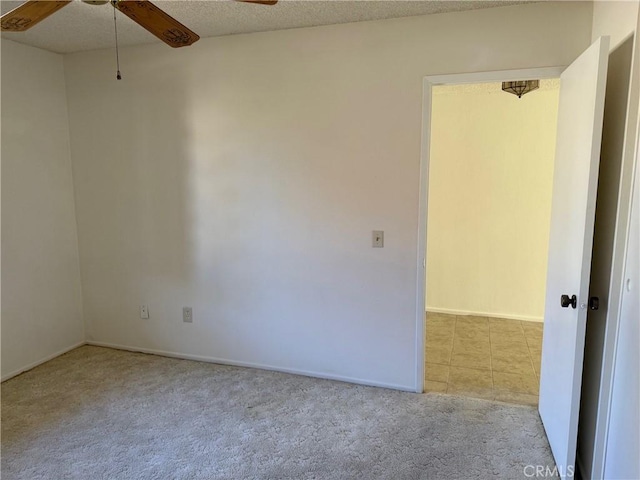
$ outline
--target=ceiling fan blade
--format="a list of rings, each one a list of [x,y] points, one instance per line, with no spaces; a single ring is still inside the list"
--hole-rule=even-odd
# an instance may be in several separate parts
[[[190,45],[198,40],[199,36],[163,11],[148,0],[112,0],[112,5],[154,35],[172,47],[176,48]]]
[[[0,17],[1,31],[17,32],[24,31],[32,27],[41,21],[65,6],[73,0],[53,1],[46,0],[42,1],[31,0],[8,12]]]
[[[235,1],[247,3],[251,3],[267,5],[272,5],[276,4],[278,0],[235,0]]]

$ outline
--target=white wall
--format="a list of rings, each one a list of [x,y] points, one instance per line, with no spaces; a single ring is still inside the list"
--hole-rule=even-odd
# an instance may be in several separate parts
[[[2,379],[6,378],[72,347],[84,341],[78,249],[74,205],[64,73],[62,56],[12,42],[2,40],[2,188]]]
[[[612,0],[595,0],[593,4],[592,38],[594,41],[601,36],[606,35],[610,36],[610,50],[615,50],[618,46],[626,38],[635,31],[638,12],[638,0],[632,0],[614,1]]]
[[[163,45],[121,49],[122,82],[114,79],[113,50],[78,53],[65,58],[87,337],[90,341],[305,372],[409,389],[415,389],[417,241],[422,77],[426,75],[569,64],[589,43],[593,8],[590,3],[559,2],[422,17],[204,39],[186,49],[172,50]],[[371,249],[371,230],[385,229],[385,249]],[[194,324],[181,323],[181,306],[193,306]],[[138,305],[150,304],[151,319],[139,320]]]
[[[447,313],[470,314],[527,320],[542,321],[544,314],[546,275],[559,89],[559,80],[543,80],[539,89],[520,98],[501,91],[501,83],[439,86],[433,88],[429,177],[427,256],[427,310]]]

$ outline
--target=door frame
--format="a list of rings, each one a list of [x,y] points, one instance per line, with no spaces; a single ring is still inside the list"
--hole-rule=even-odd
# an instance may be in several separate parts
[[[416,336],[416,363],[415,392],[424,393],[425,359],[426,307],[426,286],[427,282],[426,261],[426,243],[428,218],[428,192],[431,134],[432,90],[434,86],[511,81],[526,79],[542,79],[559,78],[567,66],[557,66],[526,69],[503,70],[426,76],[423,80],[422,117],[420,173],[418,220],[417,258]]]
[[[633,199],[635,172],[640,166],[640,71],[638,67],[640,48],[640,12],[639,10],[634,31],[610,49],[610,54],[630,36],[634,37],[632,50],[631,71],[624,130],[618,201],[614,230],[615,234],[612,249],[611,275],[609,289],[608,310],[606,318],[607,325],[604,339],[601,374],[591,472],[593,478],[604,478],[605,473],[609,431],[620,324],[625,287],[628,245],[632,219],[631,214]]]

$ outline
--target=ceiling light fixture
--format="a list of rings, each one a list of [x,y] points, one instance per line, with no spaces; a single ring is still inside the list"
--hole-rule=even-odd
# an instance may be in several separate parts
[[[502,82],[502,90],[509,93],[516,95],[520,98],[525,94],[530,92],[539,88],[539,80],[525,80],[523,81],[518,81]]]

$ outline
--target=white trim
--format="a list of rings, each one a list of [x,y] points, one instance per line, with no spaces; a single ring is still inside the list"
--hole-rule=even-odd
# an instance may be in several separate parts
[[[173,358],[240,367],[260,369],[329,380],[333,380],[375,387],[379,387],[403,391],[413,392],[415,390],[410,386],[401,385],[351,377],[330,374],[319,372],[288,368],[263,364],[233,360],[221,358],[197,355],[187,354],[176,352],[130,346],[105,342],[87,341],[87,345],[116,349],[120,350],[150,354]]]
[[[425,323],[426,317],[425,313],[426,299],[426,223],[428,208],[428,174],[430,143],[430,135],[432,100],[432,85],[426,76],[423,80],[423,93],[421,139],[421,153],[419,189],[418,224],[417,253],[417,271],[416,320],[416,350],[415,354],[416,364],[415,391],[423,394],[425,386]]]
[[[416,314],[415,391],[421,394],[424,390],[425,334],[426,280],[425,256],[426,252],[426,232],[428,205],[428,179],[430,144],[432,89],[434,85],[496,82],[518,80],[525,78],[534,79],[558,78],[566,67],[556,66],[524,69],[451,74],[429,76],[423,77],[422,122],[418,217],[417,268]]]
[[[39,360],[19,369],[12,372],[2,377],[0,381],[3,382],[12,378],[18,375],[34,368],[68,352],[82,346],[86,344],[85,340],[71,346],[61,350],[44,358]]]
[[[427,312],[448,314],[453,315],[469,315],[487,317],[506,319],[536,322],[542,323],[544,319],[543,316],[532,316],[515,314],[487,312],[470,311],[442,308],[436,308],[427,306],[426,309]]]

